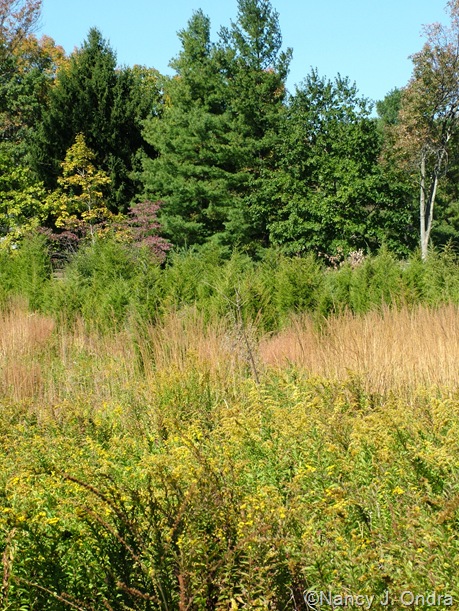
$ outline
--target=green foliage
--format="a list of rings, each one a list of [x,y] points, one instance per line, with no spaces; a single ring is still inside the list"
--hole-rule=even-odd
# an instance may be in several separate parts
[[[273,284],[275,306],[280,322],[292,316],[292,314],[304,312],[315,312],[320,302],[325,278],[324,269],[312,255],[304,257],[289,258],[278,254],[266,276],[271,275]]]
[[[47,310],[57,316],[61,315],[70,322],[81,315],[89,326],[104,329],[114,329],[131,316],[145,320],[155,319],[160,293],[158,287],[159,270],[156,259],[148,249],[140,249],[118,242],[109,236],[103,237],[94,237],[91,243],[81,247],[66,269],[64,278],[56,281],[48,290],[46,294]]]
[[[1,241],[0,248],[8,247],[19,242],[23,235],[42,224],[46,221],[48,214],[47,206],[42,203],[45,198],[45,191],[43,185],[35,180],[29,168],[19,165],[15,159],[11,147],[0,147],[0,231]]]
[[[152,199],[163,199],[161,219],[165,233],[176,245],[184,246],[202,242],[222,232],[234,189],[238,181],[234,174],[237,162],[231,144],[231,133],[230,118],[226,110],[226,99],[227,93],[220,65],[219,53],[210,40],[210,20],[199,10],[189,21],[188,28],[179,33],[182,49],[179,55],[171,64],[178,76],[166,80],[164,85],[166,104],[160,117],[153,117],[147,124],[145,137],[158,154],[156,158],[146,161],[144,178],[146,196]]]
[[[130,68],[116,69],[116,56],[98,30],[92,29],[82,47],[71,55],[68,62],[58,72],[55,85],[50,91],[37,128],[31,153],[34,167],[49,188],[54,188],[67,150],[72,146],[78,134],[83,134],[89,148],[95,152],[97,166],[110,176],[109,204],[114,211],[126,211],[130,202],[136,193],[135,170],[139,169],[139,154],[146,146],[141,134],[141,123],[153,110],[159,96],[158,91],[152,84],[155,72],[140,68]]]
[[[390,252],[383,250],[375,257],[367,258],[360,264],[354,267],[348,262],[335,272],[327,275],[325,282],[327,287],[323,294],[323,299],[321,306],[325,312],[342,312],[348,309],[353,312],[361,314],[385,305],[406,305],[407,296],[405,288],[404,271],[400,264]]]
[[[286,104],[285,81],[292,51],[283,52],[278,15],[268,0],[238,0],[238,19],[211,41],[209,19],[199,10],[179,34],[182,50],[171,64],[177,75],[165,79],[147,67],[117,68],[114,52],[96,29],[67,61],[51,40],[18,36],[19,30],[0,44],[0,327],[7,330],[0,339],[0,542],[3,572],[0,608],[60,611],[65,608],[146,611],[304,608],[306,590],[360,593],[383,600],[385,591],[442,592],[458,599],[456,534],[459,502],[457,470],[459,406],[454,390],[405,388],[405,396],[369,391],[371,384],[351,372],[346,380],[315,379],[299,370],[260,366],[267,335],[286,327],[274,340],[288,343],[300,315],[320,328],[311,340],[320,342],[333,333],[332,315],[401,307],[421,336],[424,330],[408,309],[417,305],[459,304],[459,262],[454,250],[458,223],[457,160],[452,149],[446,187],[437,197],[443,208],[431,232],[438,243],[451,245],[431,252],[427,261],[409,254],[415,243],[412,184],[393,158],[396,132],[402,125],[400,90],[393,90],[377,106],[379,120],[348,79],[327,80],[313,71]],[[40,224],[65,229],[86,221],[92,234],[57,275],[52,273],[50,242],[32,231]],[[426,46],[415,58],[418,81],[412,92],[412,110],[426,109],[442,88],[418,94],[439,48]],[[91,230],[101,214],[107,218],[105,187],[111,212],[126,211],[139,194],[140,178],[150,202],[131,206],[131,215],[101,234]],[[447,143],[455,143],[456,116],[441,116],[446,131],[437,134],[438,120],[429,125],[434,140],[455,126],[439,149],[438,167],[425,186],[436,184]],[[20,4],[26,33],[36,18],[40,0],[0,2],[0,11]],[[458,313],[453,307],[439,324],[446,336]],[[23,316],[4,313],[18,300],[30,308]],[[176,250],[158,236],[157,211]],[[406,154],[420,142],[404,132]],[[328,353],[346,354],[336,342],[329,342]],[[429,29],[431,44],[443,30],[440,26]],[[446,62],[447,85],[458,83]],[[29,158],[51,194],[29,169]],[[452,16],[458,24],[458,2],[451,2]],[[362,328],[349,323],[346,333]]]
[[[97,170],[94,165],[95,155],[87,146],[83,134],[78,134],[73,145],[69,149],[62,164],[62,175],[58,177],[59,189],[48,196],[48,206],[54,217],[54,223],[57,228],[73,229],[80,224],[88,225],[92,236],[94,231],[93,226],[96,222],[107,219],[110,215],[104,201],[104,191],[110,183],[110,178],[101,170]]]
[[[7,250],[3,249],[0,249],[0,306],[2,309],[5,308],[12,288],[12,279],[11,268],[12,262],[11,257]]]
[[[431,260],[426,264],[425,273],[423,280],[423,297],[427,303],[435,306],[449,302],[458,303],[459,295],[459,278],[456,273],[458,262],[458,256],[449,247],[440,252],[433,251],[430,256]]]
[[[51,38],[45,36],[38,41],[33,35],[25,36],[23,31],[21,35],[12,46],[2,44],[1,55],[0,82],[0,142],[6,142],[15,144],[19,155],[24,155],[27,150],[27,144],[32,132],[40,118],[43,105],[59,65],[64,61],[64,52],[62,48],[57,46]]]
[[[5,251],[2,255],[2,267],[1,276],[3,289],[9,296],[16,295],[25,298],[31,310],[39,310],[43,307],[45,294],[51,274],[51,266],[45,238],[39,235],[34,235],[22,240],[20,247],[9,254]]]
[[[260,247],[266,247],[270,244],[268,226],[272,204],[266,191],[267,177],[273,169],[278,148],[281,143],[280,131],[285,109],[286,88],[285,84],[293,50],[281,51],[282,39],[278,14],[267,0],[239,0],[237,20],[230,29],[221,29],[222,46],[226,50],[227,72],[231,85],[228,91],[228,97],[237,136],[241,139],[239,154],[243,180],[238,198],[231,209],[227,226],[226,241],[244,247],[254,255]]]
[[[378,124],[382,132],[387,125],[394,125],[398,123],[402,97],[402,90],[395,88],[387,94],[383,100],[377,102],[376,106],[378,117]]]
[[[133,609],[143,611],[188,607],[195,611],[233,609],[287,609],[293,600],[301,607],[305,590],[359,592],[384,602],[385,590],[441,593],[457,598],[455,527],[459,491],[456,471],[458,404],[448,393],[416,393],[412,400],[368,397],[354,378],[340,383],[322,379],[309,379],[295,371],[272,371],[259,386],[241,376],[236,387],[230,391],[223,380],[213,379],[190,361],[185,369],[160,371],[148,383],[141,410],[126,399],[96,404],[81,393],[74,402],[56,403],[49,411],[43,410],[38,421],[32,407],[3,402],[0,432],[2,512],[0,518],[0,535],[6,569],[2,600],[4,608],[48,609],[57,611],[71,604],[84,608]],[[128,390],[134,397],[145,380],[131,379]]]
[[[0,302],[14,295],[26,297],[33,307],[70,323],[81,316],[86,324],[108,332],[130,320],[140,322],[161,320],[171,312],[197,309],[207,321],[224,319],[231,325],[253,327],[259,333],[281,329],[295,315],[308,312],[316,318],[346,311],[361,314],[382,306],[397,307],[421,304],[435,306],[447,303],[459,304],[459,265],[453,250],[433,253],[429,262],[422,263],[416,255],[400,263],[388,249],[383,249],[373,258],[357,252],[341,261],[336,257],[335,267],[327,267],[312,256],[290,258],[278,251],[267,249],[262,260],[255,262],[247,255],[236,251],[229,255],[226,250],[211,244],[201,248],[171,252],[163,266],[152,248],[121,240],[116,235],[94,235],[93,241],[82,246],[56,278],[49,280],[51,251],[44,237],[26,238],[18,249],[2,253]]]
[[[435,218],[433,221],[431,238],[433,243],[437,249],[441,249],[451,245],[457,250],[459,246],[459,146],[457,145],[459,141],[459,134],[453,138],[453,144],[449,153],[447,166],[445,168],[445,173],[442,177],[443,184],[441,185],[437,195],[438,203],[436,207]]]
[[[312,251],[329,256],[360,249],[373,252],[388,240],[393,251],[404,253],[414,244],[410,232],[412,217],[411,209],[404,204],[405,196],[403,189],[386,174],[378,162],[380,151],[380,138],[375,121],[370,116],[370,107],[367,100],[358,97],[356,87],[347,80],[338,76],[333,82],[321,77],[314,70],[291,99],[285,121],[281,148],[278,157],[277,171],[265,178],[271,194],[269,229],[272,243],[279,245],[286,252],[292,254]]]
[[[62,49],[56,46],[53,40],[47,37],[37,40],[33,35],[25,36],[25,29],[17,39],[1,43],[0,92],[0,234],[2,238],[2,246],[8,246],[19,241],[25,233],[43,223],[47,217],[47,210],[43,203],[45,196],[44,186],[30,170],[28,154],[30,138],[40,118],[42,107],[58,66],[63,61],[64,53]],[[38,18],[39,2],[25,2],[20,10],[15,11],[8,22],[2,17],[2,36],[6,35],[6,31],[17,19]],[[11,2],[7,2],[9,9],[13,9]]]
[[[238,0],[236,21],[221,29],[215,42],[211,40],[210,20],[198,10],[179,34],[182,49],[171,63],[176,75],[168,79],[147,66],[117,67],[115,53],[97,29],[91,29],[83,46],[66,58],[63,50],[47,37],[38,40],[29,32],[40,11],[40,2],[29,0],[5,21],[0,73],[0,229],[12,244],[38,225],[52,226],[49,206],[53,206],[58,225],[80,218],[89,203],[81,183],[70,185],[70,174],[60,177],[65,157],[81,135],[94,155],[90,162],[107,182],[106,204],[110,213],[126,213],[142,196],[161,204],[160,218],[166,238],[180,248],[209,244],[246,253],[256,260],[264,259],[264,249],[274,246],[287,255],[315,254],[328,260],[354,252],[375,253],[383,246],[401,258],[412,252],[417,239],[416,200],[411,163],[419,158],[419,146],[430,132],[440,154],[437,164],[433,153],[423,149],[427,166],[433,162],[434,174],[424,176],[422,193],[425,201],[429,188],[441,205],[435,220],[423,229],[441,247],[457,241],[458,209],[455,113],[450,116],[442,95],[441,74],[449,87],[455,84],[455,58],[441,41],[457,27],[457,7],[451,3],[452,28],[427,27],[428,41],[424,50],[414,56],[415,71],[409,88],[392,90],[377,104],[378,118],[371,117],[372,106],[347,78],[324,79],[314,69],[289,99],[285,86],[292,50],[283,51],[279,15],[268,0]],[[437,120],[427,126],[428,108],[434,109],[446,130],[447,140],[443,143]],[[8,0],[3,8],[7,15],[16,4]],[[83,215],[91,216],[95,209],[90,205]],[[444,189],[436,190],[441,173]],[[43,186],[54,194],[46,197]]]
[[[210,21],[200,10],[189,20],[188,28],[179,33],[183,49],[171,65],[178,75],[165,81],[165,105],[162,115],[147,122],[145,136],[154,149],[158,151],[158,157],[145,162],[145,194],[152,199],[165,199],[161,217],[166,235],[173,243],[182,246],[214,240],[222,244],[247,246],[250,250],[256,244],[267,244],[261,202],[253,202],[263,168],[267,169],[274,148],[285,94],[284,84],[290,55],[280,53],[280,33],[277,16],[268,2],[251,1],[240,3],[237,23],[230,30],[222,29],[218,44],[210,42]]]

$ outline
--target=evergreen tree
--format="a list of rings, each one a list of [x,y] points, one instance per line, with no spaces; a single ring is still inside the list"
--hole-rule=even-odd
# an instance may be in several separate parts
[[[176,244],[187,244],[200,243],[222,232],[228,209],[232,205],[233,191],[238,187],[235,175],[237,161],[231,147],[231,132],[230,117],[227,110],[227,86],[221,70],[221,53],[210,40],[210,20],[200,11],[196,11],[189,21],[187,28],[179,32],[182,48],[178,56],[171,64],[177,74],[164,82],[165,105],[161,117],[153,117],[147,124],[145,135],[148,141],[158,153],[157,157],[146,162],[144,176],[146,197],[153,200],[164,199],[161,215],[165,234]]]
[[[137,191],[135,175],[139,153],[145,146],[141,133],[141,123],[153,110],[159,98],[158,89],[151,86],[151,81],[143,70],[126,68],[116,69],[116,55],[97,29],[92,29],[82,47],[71,55],[69,61],[57,74],[56,86],[52,88],[37,129],[32,151],[34,169],[49,188],[55,188],[61,165],[68,150],[79,133],[84,135],[86,143],[96,156],[96,165],[108,174],[111,180],[108,201],[113,210],[126,210]]]
[[[278,14],[267,0],[238,0],[238,18],[229,29],[221,29],[221,39],[230,61],[227,66],[227,77],[231,85],[229,89],[229,102],[235,136],[239,144],[239,170],[243,177],[235,205],[230,211],[227,233],[229,241],[247,245],[251,250],[258,245],[269,245],[267,206],[265,186],[265,180],[273,168],[277,149],[280,143],[280,128],[285,108],[286,89],[285,84],[292,53],[291,49],[281,52],[282,40]]]
[[[266,244],[267,237],[263,203],[257,194],[263,180],[263,174],[271,165],[271,159],[278,142],[278,133],[285,95],[285,81],[291,52],[280,53],[281,39],[277,14],[265,0],[240,0],[237,22],[221,30],[217,45],[210,41],[210,20],[200,11],[196,12],[188,23],[188,28],[179,33],[182,49],[178,57],[171,64],[178,74],[165,83],[165,106],[162,116],[149,121],[145,136],[159,156],[145,164],[145,195],[151,199],[164,199],[161,216],[166,234],[175,244],[200,243],[212,239],[231,245],[242,245],[252,249],[259,244]]]

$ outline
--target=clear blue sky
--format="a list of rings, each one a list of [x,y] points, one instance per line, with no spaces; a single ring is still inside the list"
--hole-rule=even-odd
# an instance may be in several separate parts
[[[446,0],[272,0],[272,4],[279,13],[284,45],[294,48],[288,85],[290,92],[310,71],[311,67],[318,68],[319,74],[332,78],[338,73],[355,81],[360,93],[373,100],[382,99],[388,91],[397,86],[404,86],[411,75],[411,63],[408,56],[423,47],[422,25],[438,21],[447,22],[445,10]],[[220,26],[229,24],[237,16],[237,0],[44,0],[40,33],[49,35],[68,52],[81,45],[92,25],[98,27],[117,53],[118,63],[128,65],[141,64],[158,69],[162,73],[171,73],[167,63],[178,53],[180,47],[176,32],[185,27],[193,11],[200,8],[210,17],[215,41]]]

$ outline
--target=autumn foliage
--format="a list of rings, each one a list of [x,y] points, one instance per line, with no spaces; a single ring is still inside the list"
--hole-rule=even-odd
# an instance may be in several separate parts
[[[9,47],[13,47],[26,37],[37,26],[41,10],[42,0],[0,0],[0,39],[2,42],[2,48]]]

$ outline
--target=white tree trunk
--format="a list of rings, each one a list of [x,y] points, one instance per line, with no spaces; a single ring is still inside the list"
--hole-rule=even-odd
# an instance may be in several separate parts
[[[420,234],[421,256],[423,260],[426,260],[428,252],[428,240],[429,238],[426,231],[426,175],[425,177],[426,169],[426,162],[425,155],[423,152],[420,167]]]

